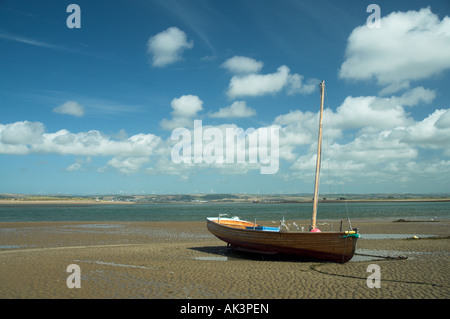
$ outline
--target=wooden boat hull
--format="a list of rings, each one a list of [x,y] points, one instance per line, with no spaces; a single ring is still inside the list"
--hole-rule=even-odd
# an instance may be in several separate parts
[[[344,263],[348,261],[353,257],[356,247],[357,236],[350,236],[344,232],[318,232],[314,233],[310,232],[282,231],[266,231],[262,230],[246,229],[245,225],[239,228],[229,224],[224,223],[213,218],[207,218],[207,227],[210,232],[218,238],[232,246],[245,250],[268,254],[283,254],[300,256],[305,258]],[[249,226],[254,224],[247,222]]]

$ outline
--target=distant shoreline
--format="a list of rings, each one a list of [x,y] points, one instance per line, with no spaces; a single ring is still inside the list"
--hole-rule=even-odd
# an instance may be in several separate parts
[[[88,205],[121,204],[135,204],[135,202],[130,202],[108,201],[83,200],[0,200],[0,205]]]
[[[0,205],[15,205],[19,204],[26,205],[79,205],[136,204],[216,204],[269,204],[312,203],[313,198],[313,194],[305,193],[279,194],[252,194],[230,193],[217,193],[209,194],[205,193],[191,194],[97,194],[88,195],[74,194],[45,194],[0,193]],[[380,203],[384,202],[388,203],[423,202],[450,202],[450,193],[371,193],[367,194],[349,193],[347,194],[339,193],[333,194],[320,194],[318,199],[320,203]]]
[[[356,199],[334,200],[319,200],[319,203],[333,203],[348,202],[352,203],[363,202],[450,202],[450,198],[445,198],[427,199],[423,199],[417,198],[419,199]],[[312,203],[312,199],[311,201],[287,201],[273,202],[276,203]],[[266,202],[269,203],[273,203],[271,202]],[[260,202],[263,203],[265,202]]]
[[[157,202],[137,201],[115,201],[101,200],[99,201],[87,199],[74,200],[54,199],[50,200],[46,199],[40,200],[24,200],[18,199],[14,200],[10,199],[0,199],[0,205],[119,205],[148,204],[173,204],[177,203],[188,204],[201,204],[216,203],[239,204],[286,204],[309,203],[313,202],[310,200],[268,200],[254,201],[232,200],[214,200],[201,202],[183,201],[166,201],[162,202],[156,201]],[[417,202],[450,202],[450,198],[419,198],[415,199],[354,199],[332,200],[320,200],[319,203],[397,203],[404,203],[408,202],[412,203]]]

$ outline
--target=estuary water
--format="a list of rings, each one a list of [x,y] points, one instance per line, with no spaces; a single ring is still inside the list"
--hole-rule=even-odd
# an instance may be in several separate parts
[[[250,203],[199,203],[141,204],[137,203],[127,205],[107,204],[77,205],[47,205],[43,204],[37,205],[0,205],[0,222],[80,221],[204,221],[206,217],[213,217],[226,213],[229,217],[238,216],[243,219],[260,221],[267,220],[307,220],[311,218],[312,203],[288,203],[272,204]],[[320,203],[318,210],[318,219],[328,220],[353,219],[361,219],[387,221],[403,219],[411,221],[429,221],[450,220],[450,202],[352,202],[348,203],[338,202],[336,203]]]

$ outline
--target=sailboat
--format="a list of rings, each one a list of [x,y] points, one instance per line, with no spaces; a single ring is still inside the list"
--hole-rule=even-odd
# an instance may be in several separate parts
[[[342,225],[340,231],[322,231],[317,227],[316,223],[319,189],[319,181],[321,157],[322,129],[323,108],[325,88],[325,82],[323,81],[319,84],[320,90],[320,108],[319,123],[318,146],[316,164],[312,219],[309,231],[290,230],[281,223],[280,227],[270,227],[259,225],[254,222],[242,220],[238,217],[227,218],[222,215],[207,218],[207,229],[218,238],[234,248],[246,251],[267,254],[283,254],[300,256],[309,259],[345,263],[352,259],[355,252],[357,240],[360,236],[357,228],[351,228],[346,231],[342,230]]]

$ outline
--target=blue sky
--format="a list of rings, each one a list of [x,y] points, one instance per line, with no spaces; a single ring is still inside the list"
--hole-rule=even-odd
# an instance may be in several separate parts
[[[14,1],[0,2],[0,192],[39,194],[94,194],[241,193],[313,193],[313,188],[319,101],[319,81],[326,80],[323,158],[321,176],[321,193],[373,193],[377,192],[448,193],[450,189],[450,90],[450,5],[447,0],[419,1],[267,1],[263,0],[205,1],[196,0],[122,1]],[[278,129],[278,145],[268,144],[278,159],[278,170],[272,174],[261,174],[262,162],[252,163],[175,163],[170,155],[178,141],[170,138],[178,126],[193,134],[194,120],[201,120],[204,128],[214,128],[224,133],[229,128]],[[67,7],[73,3],[79,5],[81,28],[69,28]],[[374,11],[366,12],[372,2],[380,7],[380,28],[375,28],[366,21]]]

